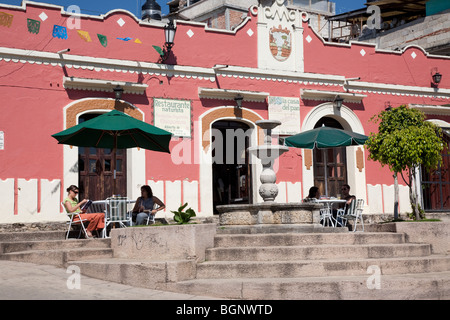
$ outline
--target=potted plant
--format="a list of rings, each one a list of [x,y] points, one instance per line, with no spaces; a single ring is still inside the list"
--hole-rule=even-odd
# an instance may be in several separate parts
[[[191,218],[196,216],[196,215],[195,211],[191,208],[188,208],[186,211],[182,211],[187,207],[188,203],[186,202],[185,204],[180,206],[177,211],[172,211],[170,212],[174,213],[174,220],[179,224],[184,224],[188,223],[191,219]]]

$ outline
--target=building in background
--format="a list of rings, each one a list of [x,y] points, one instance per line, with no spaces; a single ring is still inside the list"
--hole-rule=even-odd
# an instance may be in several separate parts
[[[450,55],[450,2],[437,0],[407,2],[397,1],[368,1],[365,8],[328,17],[331,41],[346,42],[353,40],[375,43],[379,49],[402,50],[409,45],[419,45],[430,54],[443,55]],[[379,28],[371,27],[375,23],[379,23]],[[379,11],[380,19],[376,18]],[[368,11],[371,6],[375,7]]]
[[[20,6],[0,5],[0,94],[2,98],[0,117],[0,223],[66,220],[60,204],[70,184],[80,186],[81,196],[97,200],[111,196],[109,186],[112,180],[111,163],[115,161],[120,179],[120,194],[133,199],[138,198],[142,184],[150,184],[155,194],[166,203],[166,216],[172,217],[171,211],[186,202],[201,216],[212,216],[218,204],[253,203],[262,201],[258,193],[261,164],[251,159],[245,149],[263,143],[263,135],[255,122],[264,119],[279,119],[283,124],[274,132],[280,139],[324,124],[368,135],[378,129],[369,119],[386,108],[406,104],[424,111],[429,119],[445,128],[450,124],[450,57],[430,54],[419,46],[410,45],[398,50],[378,49],[375,44],[364,42],[338,43],[325,41],[318,29],[310,25],[312,13],[300,7],[296,1],[286,5],[283,0],[251,5],[239,12],[240,23],[218,28],[210,26],[205,15],[203,22],[184,18],[175,20],[176,34],[173,47],[163,58],[155,47],[164,48],[165,18],[143,21],[127,11],[114,10],[102,16],[72,15],[59,6],[26,1]],[[323,152],[291,148],[276,163],[279,202],[299,202],[313,185],[319,186],[323,195],[327,184],[329,195],[337,196],[342,184],[349,183],[353,194],[366,201],[365,214],[393,213],[393,178],[389,170],[367,159],[367,151],[360,146],[330,150],[326,158]],[[59,145],[50,135],[114,109],[175,133],[170,145],[171,154],[163,154],[136,148],[122,151],[116,158],[108,149],[81,148]],[[448,210],[450,206],[448,184],[439,182],[442,192],[433,194],[430,209]],[[400,185],[400,212],[409,212],[408,187]],[[173,13],[180,15],[209,1],[199,1]],[[121,99],[115,99],[114,90],[118,85],[124,90]],[[438,72],[442,75],[440,83],[433,82],[433,76]],[[440,178],[448,179],[448,171],[441,170]],[[343,99],[342,107],[335,103],[337,96]]]

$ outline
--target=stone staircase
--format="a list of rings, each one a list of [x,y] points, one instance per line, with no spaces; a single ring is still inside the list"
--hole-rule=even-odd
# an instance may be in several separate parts
[[[12,235],[5,239],[0,233],[0,259],[5,259],[42,264],[50,264],[63,267],[73,263],[80,267],[82,274],[93,277],[135,286],[161,290],[231,299],[442,299],[450,299],[450,255],[432,254],[430,244],[406,242],[404,234],[389,232],[340,232],[314,233],[296,232],[290,228],[254,231],[243,228],[237,231],[219,228],[214,238],[214,247],[207,249],[205,261],[197,263],[194,259],[170,261],[114,258],[110,239],[78,240],[64,240],[63,235],[47,234],[47,239],[42,233],[34,238],[29,235]]]
[[[0,233],[0,259],[39,264],[53,265],[60,267],[65,267],[71,261],[104,258],[112,258],[113,254],[110,239],[71,239],[65,240],[65,231],[41,231],[39,232],[28,232]]]
[[[224,298],[243,299],[437,299],[450,298],[450,256],[431,254],[430,244],[406,243],[403,234],[383,232],[358,233],[280,233],[258,234],[216,234],[214,247],[207,250],[206,261],[197,265],[196,279],[176,283],[176,290],[186,293],[200,293]]]

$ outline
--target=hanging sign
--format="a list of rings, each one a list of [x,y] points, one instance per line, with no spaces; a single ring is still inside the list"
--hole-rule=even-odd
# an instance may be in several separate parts
[[[179,100],[169,99],[153,98],[154,118],[154,124],[155,126],[170,132],[174,134],[174,136],[185,137],[191,137],[191,101],[187,100]]]
[[[268,96],[268,102],[269,120],[277,120],[281,121],[281,125],[272,130],[273,134],[284,135],[291,135],[296,134],[300,132],[300,98]]]

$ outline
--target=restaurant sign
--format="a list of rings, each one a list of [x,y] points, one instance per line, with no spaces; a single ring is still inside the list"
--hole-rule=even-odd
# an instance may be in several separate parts
[[[300,132],[300,99],[291,97],[284,97],[268,96],[268,102],[269,120],[277,120],[281,121],[281,125],[277,127],[273,130],[273,134],[284,135],[291,135],[296,134]]]
[[[157,127],[173,133],[174,136],[183,137],[191,137],[191,100],[177,100],[171,99],[153,98],[154,120],[154,125]]]

